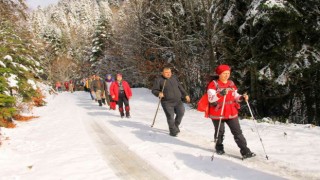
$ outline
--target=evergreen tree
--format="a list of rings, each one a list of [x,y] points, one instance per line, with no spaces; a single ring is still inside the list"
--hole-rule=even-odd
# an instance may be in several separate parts
[[[109,20],[107,20],[105,16],[101,16],[101,17],[98,22],[97,26],[92,39],[92,48],[91,52],[90,61],[91,62],[93,63],[98,61],[99,59],[100,58],[104,56],[104,53],[107,47],[108,48],[112,43],[111,41],[112,37],[112,30],[110,25]]]

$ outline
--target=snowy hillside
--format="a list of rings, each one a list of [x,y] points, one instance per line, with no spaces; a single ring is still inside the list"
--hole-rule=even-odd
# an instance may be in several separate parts
[[[320,140],[320,128],[307,125],[258,123],[257,125],[270,160],[266,159],[252,120],[240,120],[242,129],[252,151],[256,153],[257,157],[243,161],[238,158],[240,153],[227,127],[225,141],[226,155],[218,155],[211,161],[213,142],[213,126],[210,120],[203,118],[203,114],[188,108],[180,128],[182,132],[176,137],[169,136],[164,112],[160,109],[154,128],[150,127],[157,105],[157,98],[152,96],[149,89],[133,89],[133,98],[130,102],[132,111],[132,119],[121,119],[117,111],[112,111],[104,107],[100,107],[84,92],[77,92],[73,94],[65,92],[60,94],[47,97],[47,106],[35,109],[33,115],[40,117],[31,121],[18,124],[16,129],[1,129],[3,144],[0,149],[0,179],[122,179],[247,179],[320,179],[320,148],[317,144]]]

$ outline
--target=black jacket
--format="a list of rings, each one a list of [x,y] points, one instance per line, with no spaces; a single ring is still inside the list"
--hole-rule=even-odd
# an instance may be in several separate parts
[[[165,79],[166,81],[166,82],[163,93],[164,93],[164,97],[162,98],[162,102],[177,102],[183,100],[187,96],[187,92],[185,90],[182,86],[174,76],[172,76],[168,79],[164,78],[163,76],[159,76],[159,77],[155,79],[152,89],[152,93],[157,97],[159,96],[159,94],[162,90]]]

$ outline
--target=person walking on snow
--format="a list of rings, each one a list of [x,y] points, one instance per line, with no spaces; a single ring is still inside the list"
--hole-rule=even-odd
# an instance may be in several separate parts
[[[183,104],[182,99],[185,99],[188,103],[190,102],[190,98],[185,90],[175,77],[173,76],[172,75],[171,69],[169,67],[165,67],[162,71],[162,75],[155,79],[152,89],[152,93],[157,97],[161,98],[161,104],[166,116],[168,125],[169,127],[169,135],[174,136],[178,136],[176,135],[180,132],[179,125],[180,125],[185,112],[185,108]]]
[[[86,86],[87,90],[89,93],[92,100],[96,100],[96,98],[95,98],[93,93],[91,92],[94,92],[92,88],[91,90],[92,85],[91,87],[92,83],[92,81],[96,80],[95,79],[95,75],[93,75],[89,77],[86,82]]]
[[[74,91],[74,84],[72,80],[70,80],[69,83],[69,90],[72,94]]]
[[[110,89],[110,93],[112,100],[117,101],[121,117],[122,118],[124,117],[124,113],[123,104],[125,105],[125,114],[127,118],[130,118],[130,111],[129,100],[132,96],[132,92],[130,87],[128,83],[122,78],[122,74],[117,74],[116,77],[116,81],[112,83]]]
[[[66,92],[67,91],[69,91],[69,85],[68,81],[65,81],[64,84]]]
[[[105,103],[105,96],[104,98],[105,91],[104,93],[105,87],[105,83],[101,80],[99,76],[96,75],[95,77],[95,81],[94,79],[91,84],[91,88],[89,89],[94,92],[96,96],[96,100],[98,101],[100,107],[101,105],[102,107],[103,99]]]
[[[216,73],[220,79],[211,81],[208,85],[207,89],[209,105],[209,110],[208,114],[212,121],[215,128],[215,138],[216,144],[215,148],[217,154],[225,154],[223,142],[225,130],[225,124],[228,125],[240,150],[241,155],[245,158],[250,158],[256,155],[250,151],[251,150],[247,147],[247,143],[240,126],[238,118],[238,109],[240,109],[240,105],[239,102],[243,100],[248,101],[248,94],[241,95],[237,92],[237,88],[233,81],[229,80],[231,71],[231,68],[227,65],[220,65],[215,69]],[[218,130],[220,119],[221,121],[219,132]]]
[[[106,85],[106,89],[105,93],[106,92],[105,94],[107,103],[109,105],[110,109],[115,110],[116,108],[116,102],[111,98],[110,91],[111,84],[114,82],[114,79],[113,79],[111,74],[107,74],[106,77],[105,81]]]
[[[62,86],[60,81],[57,81],[55,85],[56,85],[56,90],[59,92],[63,91],[62,90],[61,86]]]

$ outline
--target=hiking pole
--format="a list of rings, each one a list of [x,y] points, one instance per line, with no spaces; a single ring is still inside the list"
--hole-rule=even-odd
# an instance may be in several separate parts
[[[222,117],[223,113],[226,99],[226,95],[224,95],[224,96],[221,112],[219,122],[218,128],[216,132],[217,132],[216,135],[215,140],[214,138],[215,146],[218,138],[218,137],[220,129],[220,127],[222,119],[223,115]],[[213,161],[214,157],[214,151],[213,149],[213,154],[211,158],[211,161]]]
[[[257,133],[258,135],[263,148],[264,152],[266,156],[267,161],[268,160],[268,156],[265,150],[264,143],[263,145],[262,138],[260,136],[258,129],[255,122],[255,118],[254,117],[250,106],[247,100],[246,102],[248,107],[252,118],[254,123],[255,129],[256,127]]]
[[[151,127],[153,127],[155,123],[156,118],[159,108],[162,97],[160,98],[159,99],[156,111],[153,121]],[[165,78],[161,92],[162,93],[163,93],[166,82],[166,80]]]

